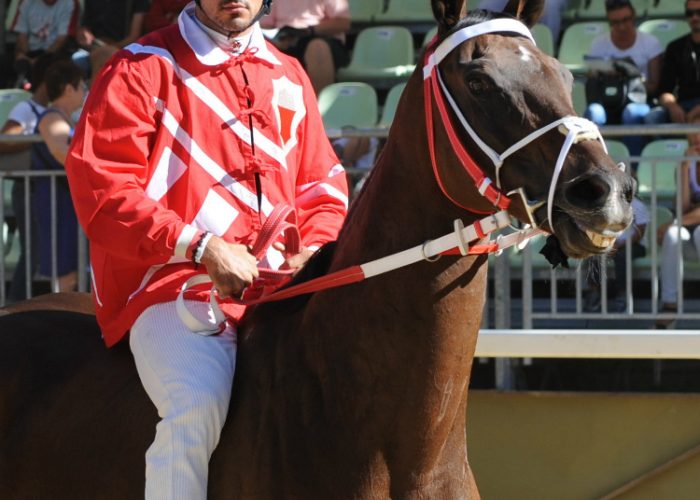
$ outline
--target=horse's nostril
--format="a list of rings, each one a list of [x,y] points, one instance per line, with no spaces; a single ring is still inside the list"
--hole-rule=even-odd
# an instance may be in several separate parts
[[[611,190],[611,185],[607,179],[599,175],[583,176],[569,186],[565,191],[565,196],[568,202],[577,207],[587,209],[593,209],[602,207],[606,202]]]

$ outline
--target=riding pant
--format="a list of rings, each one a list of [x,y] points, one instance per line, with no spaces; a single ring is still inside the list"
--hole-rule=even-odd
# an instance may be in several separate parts
[[[156,407],[161,420],[157,425],[155,439],[146,454],[146,499],[182,500],[204,500],[207,496],[208,462],[217,444],[227,415],[236,358],[236,333],[230,325],[220,335],[204,336],[192,332],[183,324],[176,313],[175,302],[152,305],[141,314],[131,329],[130,345],[141,381],[148,395]],[[188,308],[196,315],[206,316],[207,303],[188,301]]]
[[[683,265],[683,258],[690,258],[697,259],[700,255],[700,226],[692,226],[691,231],[686,227],[679,228],[672,224],[664,235],[661,251],[660,271],[661,277],[661,299],[663,303],[669,304],[673,304],[677,303],[678,288],[678,267]],[[678,258],[678,245],[683,245],[681,259]]]

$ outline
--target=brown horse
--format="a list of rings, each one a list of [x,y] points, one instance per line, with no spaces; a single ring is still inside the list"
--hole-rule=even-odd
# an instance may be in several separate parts
[[[479,498],[468,460],[465,434],[467,394],[474,350],[484,303],[487,265],[485,256],[444,256],[436,262],[421,262],[359,283],[253,309],[239,329],[238,365],[228,420],[210,465],[210,498]],[[0,317],[0,498],[137,498],[143,494],[145,450],[153,438],[157,416],[140,385],[126,345],[104,350],[93,317],[76,312],[32,311]],[[456,102],[447,115],[457,123],[459,109],[488,149],[459,127],[458,140],[504,193],[522,187],[530,199],[548,202],[535,213],[545,228],[556,233],[564,253],[578,258],[605,251],[612,237],[629,224],[633,181],[611,161],[600,141],[568,133],[560,126],[545,128],[574,113],[570,96],[572,77],[556,60],[539,51],[528,38],[509,29],[471,37],[456,44],[437,65],[444,85]],[[388,141],[336,244],[323,249],[303,273],[312,274],[319,269],[330,272],[398,252],[449,232],[454,218],[468,225],[495,208],[481,195],[454,152],[459,145],[447,133],[434,94],[427,109],[421,69],[411,77],[400,103]],[[463,1],[432,1],[441,40],[494,16],[479,11],[464,18]],[[505,10],[531,26],[541,11],[543,0],[511,0]],[[525,137],[532,138],[507,157],[497,171],[487,151],[506,151]],[[435,159],[434,172],[426,130],[426,109],[432,111]],[[529,219],[521,204],[513,215]]]

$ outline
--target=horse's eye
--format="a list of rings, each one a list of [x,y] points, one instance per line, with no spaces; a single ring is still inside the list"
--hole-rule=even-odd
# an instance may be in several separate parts
[[[488,83],[481,79],[472,78],[474,79],[468,79],[467,84],[469,88],[474,94],[478,95],[484,93],[488,88]]]

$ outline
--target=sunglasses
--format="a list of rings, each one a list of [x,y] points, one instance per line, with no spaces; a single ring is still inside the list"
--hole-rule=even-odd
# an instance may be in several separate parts
[[[612,26],[619,26],[624,25],[633,21],[635,17],[631,16],[627,16],[622,18],[621,19],[609,20],[609,25]]]
[[[694,17],[692,16],[696,16],[700,17],[700,9],[686,9],[685,12],[685,17],[690,18]]]

